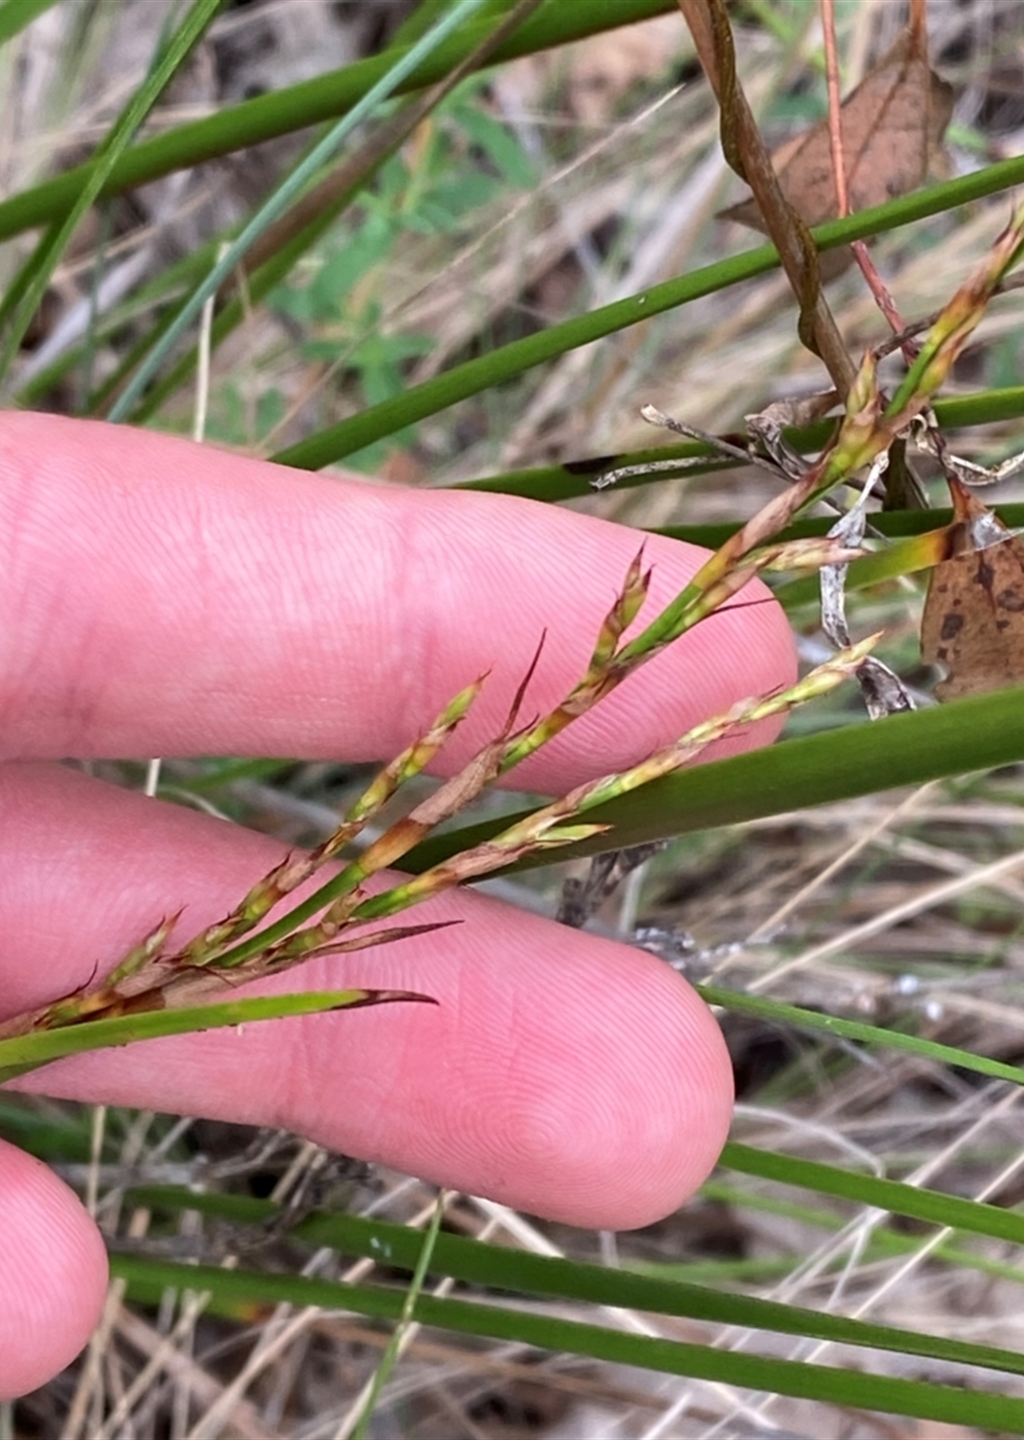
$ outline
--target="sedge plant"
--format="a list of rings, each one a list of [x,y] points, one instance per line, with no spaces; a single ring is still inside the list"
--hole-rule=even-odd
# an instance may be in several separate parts
[[[753,520],[699,533],[695,526],[675,527],[716,552],[660,616],[643,612],[649,577],[641,551],[627,573],[596,640],[586,673],[544,716],[532,717],[528,674],[501,731],[458,774],[351,857],[347,850],[388,803],[430,765],[487,681],[480,676],[449,702],[432,726],[377,775],[313,852],[293,854],[259,879],[221,921],[182,941],[177,916],[138,916],[140,940],[106,975],[0,1026],[0,1077],[23,1073],[67,1053],[196,1028],[372,1003],[430,1003],[431,995],[373,990],[253,1000],[235,991],[246,981],[281,974],[313,956],[380,945],[432,929],[429,907],[419,924],[397,919],[449,887],[553,860],[778,813],[781,793],[788,804],[825,802],[1023,756],[1014,693],[986,697],[790,741],[765,754],[686,769],[697,754],[732,728],[789,710],[862,672],[873,639],[850,645],[815,667],[793,689],[749,698],[628,771],[602,777],[523,814],[450,829],[495,781],[607,696],[629,673],[743,596],[755,574],[771,577],[784,604],[803,605],[820,569],[844,576],[849,589],[902,578],[949,555],[962,538],[952,517],[906,510],[871,516],[884,540],[862,543],[825,535],[835,520],[813,512],[829,496],[841,507],[932,408],[940,426],[1005,420],[1024,414],[1024,388],[1009,382],[1002,389],[953,398],[938,393],[1021,252],[1022,212],[951,300],[941,304],[905,377],[888,394],[879,379],[875,347],[842,388],[839,420],[819,420],[789,435],[800,451],[813,456]],[[47,396],[47,386],[67,380],[81,352],[71,351],[23,388],[14,349],[77,220],[95,195],[108,196],[256,140],[331,124],[368,96],[413,96],[406,109],[357,113],[379,127],[353,140],[354,128],[329,131],[308,149],[308,167],[254,224],[214,243],[167,270],[138,301],[94,318],[94,339],[124,338],[103,385],[84,396],[82,412],[140,421],[163,412],[195,365],[190,350],[175,351],[175,337],[220,284],[215,347],[228,342],[253,305],[312,254],[334,218],[438,105],[465,63],[470,68],[674,10],[653,0],[539,6],[534,15],[509,3],[473,7],[473,17],[424,45],[408,62],[431,22],[446,11],[449,25],[457,7],[427,5],[389,53],[133,143],[138,125],[186,47],[164,50],[108,144],[82,165],[0,202],[0,235],[11,238],[37,225],[51,227],[16,275],[3,312],[7,330],[8,392],[18,402]],[[1024,1405],[1006,1387],[1021,1358],[1007,1347],[731,1292],[725,1264],[709,1270],[715,1284],[633,1274],[532,1256],[434,1231],[429,1272],[455,1277],[468,1285],[845,1344],[874,1354],[876,1372],[683,1342],[529,1308],[431,1296],[420,1289],[428,1263],[421,1238],[390,1222],[316,1215],[295,1233],[344,1254],[388,1259],[416,1278],[406,1297],[388,1285],[187,1266],[157,1256],[114,1255],[114,1270],[140,1301],[159,1301],[167,1286],[202,1287],[212,1309],[236,1319],[269,1302],[334,1306],[406,1325],[413,1315],[450,1333],[496,1339],[641,1367],[649,1372],[1011,1432],[1024,1432]],[[872,1218],[862,1242],[869,1261],[912,1260],[916,1240],[906,1227],[886,1227],[876,1217],[895,1215],[936,1228],[935,1253],[942,1262],[1018,1284],[1014,1256],[971,1248],[978,1239],[1018,1247],[1024,1238],[1019,1215],[985,1199],[969,1200],[942,1191],[927,1172],[894,1180],[849,1165],[801,1161],[780,1146],[732,1144],[713,1187],[750,1208],[783,1205],[765,1194],[771,1183],[800,1187],[812,1200],[791,1205],[806,1225],[831,1223],[830,1202],[866,1208]],[[290,464],[318,468],[431,418],[458,401],[486,394],[578,348],[767,273],[778,263],[771,245],[708,264],[468,358],[390,398],[323,426],[278,452]],[[705,987],[705,998],[768,1024],[998,1083],[1020,1085],[1020,1066],[904,1027],[832,1014],[828,1005],[797,1005],[721,983]],[[813,238],[823,250],[999,193],[1024,178],[1019,156],[984,165],[975,172],[816,228]],[[549,500],[585,493],[597,462],[498,475],[475,483]],[[239,1223],[262,1224],[264,1203],[183,1188],[138,1193],[137,1200],[178,1213],[191,1205]],[[973,1390],[885,1370],[880,1353],[995,1372]],[[45,6],[0,5],[0,44]],[[185,20],[198,31],[213,8],[195,5]],[[212,273],[219,241],[238,246]],[[347,135],[352,152],[334,159],[334,146]],[[769,16],[786,44],[786,16]]]

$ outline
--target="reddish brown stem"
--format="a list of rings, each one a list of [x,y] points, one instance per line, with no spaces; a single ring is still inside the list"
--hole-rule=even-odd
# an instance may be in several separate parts
[[[750,186],[770,237],[779,252],[781,263],[801,307],[800,334],[806,345],[821,357],[838,391],[844,396],[852,387],[856,372],[821,289],[816,250],[807,227],[786,199],[737,76],[731,30],[723,0],[677,0],[692,34],[698,56],[717,98],[722,116],[722,145],[728,163]]]
[[[826,64],[830,148],[837,203],[837,219],[850,214],[850,206],[844,143],[842,131],[842,106],[835,24],[834,0],[821,0],[822,21]],[[863,241],[854,241],[851,247],[856,262],[879,308],[894,334],[899,335],[907,329],[893,298],[875,266]],[[907,363],[911,364],[917,353],[917,346],[908,340],[901,348]],[[915,22],[912,5],[910,28],[914,29]],[[923,12],[923,3],[917,7]]]

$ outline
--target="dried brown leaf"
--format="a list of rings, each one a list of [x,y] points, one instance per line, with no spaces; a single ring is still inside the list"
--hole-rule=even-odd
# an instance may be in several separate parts
[[[841,105],[840,118],[851,212],[874,206],[918,188],[930,173],[943,169],[942,139],[952,112],[952,88],[929,68],[923,35],[906,28],[891,48]],[[786,199],[810,227],[836,217],[838,206],[832,164],[828,120],[823,120],[804,133],[793,137],[773,152],[772,161]],[[763,231],[765,227],[754,200],[747,200],[722,212],[722,216]],[[847,251],[838,256],[846,263]]]
[[[960,522],[960,552],[941,562],[932,571],[922,620],[921,657],[928,663],[945,666],[949,676],[934,687],[938,700],[946,701],[1024,683],[1024,542],[1007,531],[997,517],[954,478],[950,478],[956,522]]]

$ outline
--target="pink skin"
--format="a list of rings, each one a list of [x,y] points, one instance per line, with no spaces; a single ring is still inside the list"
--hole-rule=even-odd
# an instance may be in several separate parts
[[[508,497],[398,490],[290,471],[149,433],[20,414],[0,418],[0,700],[0,996],[4,1015],[66,993],[115,960],[158,917],[186,903],[182,934],[213,920],[282,852],[274,842],[188,811],[110,788],[51,763],[64,756],[226,753],[377,759],[398,751],[471,677],[490,668],[486,690],[442,761],[447,772],[498,726],[546,625],[549,635],[526,705],[531,714],[556,700],[584,666],[598,626],[639,543],[635,532]],[[439,1006],[397,1006],[164,1041],[62,1061],[17,1083],[22,1090],[291,1127],[336,1148],[576,1225],[621,1229],[651,1223],[681,1204],[710,1171],[727,1133],[732,1095],[730,1064],[716,1024],[686,984],[655,959],[463,893],[445,896],[411,919],[461,917],[462,925],[378,951],[312,963],[278,983],[283,990],[363,983],[425,990]],[[633,761],[740,697],[789,683],[795,670],[789,632],[779,609],[754,585],[739,608],[699,627],[518,772],[518,783],[550,792]],[[26,1392],[73,1357],[96,1322],[106,1280],[101,1242],[73,1196],[40,1165],[0,1147],[0,1399]],[[650,539],[645,553],[655,572],[649,614],[679,589],[703,558],[696,548]],[[719,756],[770,741],[775,729],[765,725],[723,741]]]

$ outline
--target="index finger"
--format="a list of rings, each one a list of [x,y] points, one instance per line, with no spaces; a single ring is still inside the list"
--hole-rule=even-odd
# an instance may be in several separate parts
[[[596,633],[637,548],[637,534],[622,527],[513,497],[391,488],[279,467],[154,433],[46,416],[10,413],[0,420],[0,672],[0,746],[7,757],[36,758],[235,753],[374,760],[401,750],[472,677],[492,671],[480,702],[447,751],[445,769],[460,763],[499,727],[545,628],[548,637],[527,701],[531,712],[555,704],[586,666]],[[623,688],[518,772],[533,789],[564,788],[600,771],[624,767],[740,697],[788,683],[793,675],[793,647],[783,614],[760,588],[762,602],[716,615],[624,684]],[[699,549],[651,537],[646,554],[654,569],[649,615],[681,588],[705,557]],[[735,750],[769,738],[763,729],[724,742]]]

